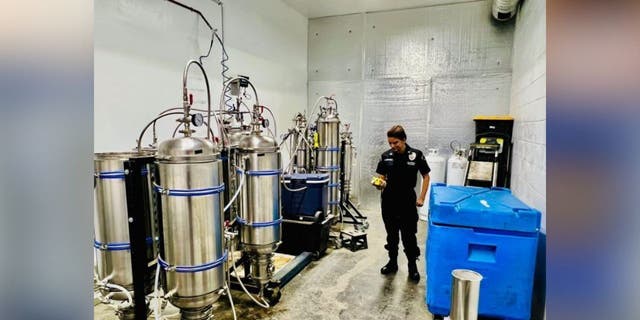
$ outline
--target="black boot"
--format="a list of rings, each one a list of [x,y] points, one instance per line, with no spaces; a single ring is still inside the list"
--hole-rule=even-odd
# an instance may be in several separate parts
[[[392,257],[390,257],[390,259],[388,263],[384,266],[381,268],[380,272],[385,275],[387,274],[396,273],[398,270],[397,259]]]
[[[408,266],[408,278],[413,281],[417,283],[419,282],[420,278],[420,276],[417,269],[416,260],[414,259],[409,259]]]

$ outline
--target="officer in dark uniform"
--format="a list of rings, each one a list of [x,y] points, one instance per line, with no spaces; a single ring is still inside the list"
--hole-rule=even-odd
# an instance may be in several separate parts
[[[384,181],[379,188],[382,189],[382,215],[387,235],[387,243],[385,247],[388,251],[390,261],[380,270],[383,275],[397,272],[398,268],[397,262],[399,238],[399,233],[401,234],[404,250],[408,260],[409,279],[419,282],[420,276],[417,270],[416,261],[420,254],[416,238],[418,217],[417,208],[423,206],[429,182],[429,175],[430,169],[422,152],[406,144],[406,134],[402,126],[396,125],[387,132],[388,142],[391,148],[383,153],[377,167],[376,171]],[[414,190],[417,180],[418,171],[422,174],[423,182],[420,197],[416,198]]]

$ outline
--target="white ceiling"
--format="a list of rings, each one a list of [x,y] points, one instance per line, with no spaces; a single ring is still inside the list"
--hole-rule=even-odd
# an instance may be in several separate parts
[[[308,18],[314,18],[350,14],[368,12],[383,11],[421,7],[456,3],[477,1],[479,0],[281,0]]]

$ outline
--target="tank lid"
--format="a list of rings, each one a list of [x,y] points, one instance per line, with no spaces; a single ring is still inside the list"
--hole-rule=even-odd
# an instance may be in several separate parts
[[[124,161],[133,158],[144,157],[149,156],[153,156],[155,152],[150,150],[143,150],[140,152],[135,151],[115,152],[108,152],[94,153],[94,160],[122,160]]]
[[[229,147],[237,147],[239,144],[240,140],[244,137],[249,135],[250,133],[251,132],[242,128],[231,128],[227,134],[229,142]]]
[[[214,160],[219,154],[217,146],[210,141],[205,139],[194,137],[179,137],[181,138],[170,139],[162,142],[159,147],[157,157],[161,161],[183,161],[187,160],[194,161],[207,161]]]
[[[262,151],[269,152],[273,152],[279,150],[276,142],[273,138],[263,135],[258,132],[252,132],[251,134],[244,136],[240,139],[239,145],[239,149],[246,150]]]
[[[322,113],[318,118],[317,122],[340,122],[340,120],[337,113]]]

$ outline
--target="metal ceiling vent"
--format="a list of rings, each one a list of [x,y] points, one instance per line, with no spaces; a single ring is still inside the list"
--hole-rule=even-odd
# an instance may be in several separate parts
[[[516,15],[518,3],[521,1],[519,0],[494,0],[492,6],[492,14],[495,19],[499,21],[506,21],[512,19]]]

